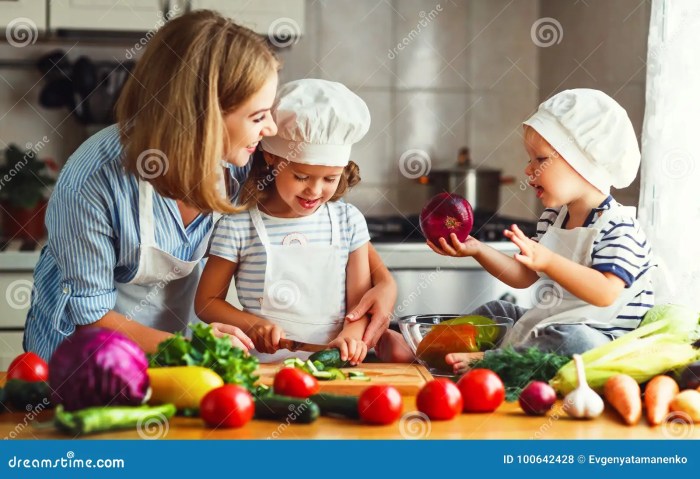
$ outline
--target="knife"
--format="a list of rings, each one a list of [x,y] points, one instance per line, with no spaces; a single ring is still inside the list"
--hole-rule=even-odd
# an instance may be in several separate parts
[[[287,339],[280,339],[279,344],[280,349],[286,349],[290,351],[297,351],[316,352],[324,350],[328,348],[327,345],[323,345],[310,343],[306,343],[298,341]]]

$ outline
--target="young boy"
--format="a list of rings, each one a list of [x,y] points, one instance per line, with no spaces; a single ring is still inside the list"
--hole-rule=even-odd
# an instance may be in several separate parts
[[[602,92],[589,89],[576,89],[561,92],[541,104],[536,113],[524,123],[524,141],[529,158],[525,171],[528,181],[545,208],[539,220],[536,237],[528,239],[515,224],[503,233],[521,250],[512,258],[470,237],[462,244],[453,234],[450,239],[440,238],[440,246],[428,243],[436,253],[452,256],[472,256],[490,273],[508,285],[519,288],[533,287],[537,301],[532,309],[527,310],[503,301],[492,301],[478,308],[473,314],[510,317],[515,323],[502,344],[521,348],[533,346],[567,355],[583,352],[608,342],[637,327],[646,311],[654,305],[651,272],[655,266],[650,246],[635,217],[635,208],[621,206],[610,195],[610,187],[623,188],[633,181],[639,168],[640,154],[632,125],[624,109],[614,100]],[[465,370],[471,362],[482,357],[484,353],[450,353],[445,358],[457,373]],[[379,345],[380,349],[397,351],[396,338],[384,335],[392,344]]]

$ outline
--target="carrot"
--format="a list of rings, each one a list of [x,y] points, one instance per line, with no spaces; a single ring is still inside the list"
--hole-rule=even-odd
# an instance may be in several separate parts
[[[687,414],[694,423],[700,423],[700,391],[690,389],[689,390],[685,390],[676,395],[670,405],[670,410],[676,412],[681,412]]]
[[[653,378],[647,385],[644,395],[644,402],[648,421],[652,426],[661,424],[670,411],[670,403],[679,392],[679,386],[671,377],[664,375],[660,375]]]
[[[641,418],[642,412],[641,391],[636,381],[630,376],[624,374],[621,374],[610,377],[605,383],[604,388],[604,397],[618,412],[628,425],[633,425],[639,422]]]

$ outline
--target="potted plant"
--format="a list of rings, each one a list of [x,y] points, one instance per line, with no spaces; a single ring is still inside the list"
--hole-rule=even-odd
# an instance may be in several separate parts
[[[45,236],[44,217],[50,188],[55,182],[55,166],[51,160],[41,160],[33,150],[24,151],[15,145],[11,144],[0,155],[0,211],[2,218],[2,236],[6,239],[23,239],[37,242]]]

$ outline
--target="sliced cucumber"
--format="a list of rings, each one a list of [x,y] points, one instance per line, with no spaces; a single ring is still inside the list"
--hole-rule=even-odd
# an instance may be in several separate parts
[[[325,368],[324,364],[320,361],[313,361],[314,366],[316,367],[318,371],[323,371]]]
[[[348,380],[361,381],[371,381],[371,378],[367,376],[352,376],[348,378],[350,379]]]
[[[311,374],[316,378],[322,380],[330,380],[335,378],[334,374],[328,371],[315,371],[317,372]]]
[[[312,374],[319,372],[318,368],[316,367],[312,361],[308,360],[304,363],[305,370],[306,369],[310,374],[314,375]]]
[[[349,373],[350,378],[357,377],[364,377],[365,375],[365,373],[363,371],[359,370],[351,370],[347,372]]]
[[[347,378],[346,377],[345,375],[340,369],[336,368],[329,368],[325,371],[332,373],[333,375],[333,379],[339,380],[343,380]]]

